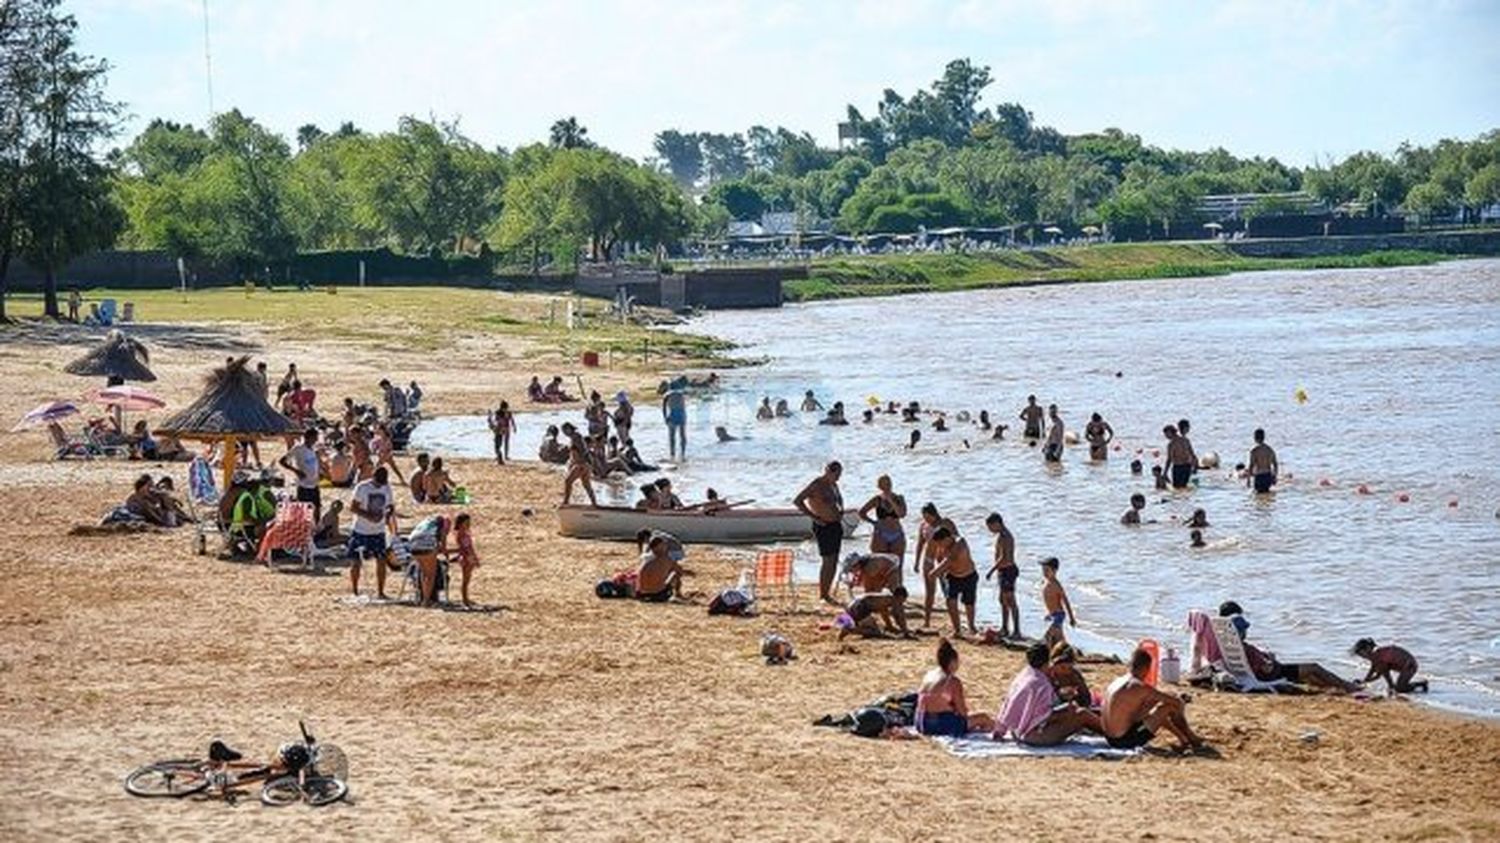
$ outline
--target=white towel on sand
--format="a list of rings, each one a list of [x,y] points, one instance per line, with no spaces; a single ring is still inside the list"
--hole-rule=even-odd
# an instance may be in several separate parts
[[[989,733],[977,732],[961,738],[941,737],[933,738],[953,755],[964,758],[1066,757],[1118,759],[1131,758],[1141,753],[1140,749],[1118,749],[1110,747],[1102,738],[1095,736],[1077,736],[1057,746],[1049,747],[1035,747],[1009,740],[995,740]]]

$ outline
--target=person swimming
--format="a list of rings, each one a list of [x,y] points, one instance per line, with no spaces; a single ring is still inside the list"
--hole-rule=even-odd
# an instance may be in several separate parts
[[[1201,530],[1197,529],[1193,529],[1190,533],[1190,547],[1196,549],[1204,548],[1207,546]]]
[[[1121,516],[1120,523],[1127,526],[1137,526],[1142,523],[1141,514],[1146,504],[1146,500],[1144,495],[1140,493],[1133,493],[1130,499],[1130,508]]]
[[[728,432],[725,426],[720,425],[715,427],[715,433],[717,440],[722,443],[727,442],[738,441],[739,437],[734,436]]]
[[[1143,472],[1143,462],[1139,459],[1134,459],[1130,464],[1130,470],[1132,475],[1141,475]]]
[[[921,431],[918,429],[913,429],[910,434],[909,441],[906,447],[909,450],[914,449],[921,440]]]

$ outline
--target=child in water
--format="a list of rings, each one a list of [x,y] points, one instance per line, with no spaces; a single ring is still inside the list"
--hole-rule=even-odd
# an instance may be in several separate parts
[[[1134,493],[1130,499],[1130,508],[1121,516],[1120,523],[1127,526],[1137,526],[1142,523],[1141,514],[1146,504],[1146,500],[1144,495],[1140,493]]]
[[[1206,547],[1206,542],[1204,541],[1202,531],[1198,529],[1193,529],[1190,533],[1190,548],[1198,549]]]
[[[1389,692],[1397,693],[1428,692],[1428,684],[1426,680],[1411,681],[1419,666],[1414,656],[1404,648],[1390,644],[1379,647],[1372,638],[1362,638],[1356,642],[1351,652],[1369,661],[1371,666],[1367,675],[1361,682],[1368,683],[1379,677],[1385,680]],[[1393,672],[1397,677],[1392,679]]]
[[[1169,486],[1168,481],[1164,473],[1163,468],[1159,465],[1153,465],[1152,470],[1153,480],[1155,489],[1161,491],[1167,490]]]

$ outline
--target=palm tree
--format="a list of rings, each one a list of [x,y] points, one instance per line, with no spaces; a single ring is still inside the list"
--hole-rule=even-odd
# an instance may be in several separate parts
[[[550,131],[550,145],[555,148],[567,149],[592,147],[593,143],[587,139],[587,128],[582,126],[574,116],[558,120],[552,124]]]

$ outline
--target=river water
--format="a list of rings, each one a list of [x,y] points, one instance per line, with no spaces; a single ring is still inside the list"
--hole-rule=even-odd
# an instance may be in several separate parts
[[[1416,268],[1256,273],[1209,279],[1139,281],[939,294],[788,306],[778,311],[716,312],[694,320],[687,329],[735,341],[766,364],[724,373],[723,389],[690,405],[689,459],[670,469],[679,493],[692,500],[710,485],[728,497],[781,506],[830,458],[843,460],[845,501],[859,505],[886,472],[910,503],[909,534],[914,535],[918,505],[933,500],[987,557],[986,513],[1000,510],[1017,537],[1023,629],[1041,632],[1038,559],[1057,555],[1086,643],[1122,652],[1145,635],[1182,647],[1184,613],[1235,598],[1254,624],[1250,637],[1289,661],[1316,660],[1346,675],[1362,675],[1363,665],[1346,653],[1357,637],[1406,645],[1435,680],[1429,703],[1474,713],[1500,716],[1500,261],[1487,259]],[[1045,467],[1038,451],[1016,440],[1016,416],[1028,392],[1059,405],[1068,430],[1079,430],[1095,410],[1113,424],[1120,447],[1105,464],[1089,464],[1086,448],[1070,447],[1060,468]],[[1220,453],[1227,470],[1203,473],[1196,489],[1176,495],[1153,492],[1149,475],[1132,477],[1127,464],[1139,453],[1148,465],[1164,424],[1189,417],[1196,449]],[[1264,427],[1290,478],[1274,496],[1257,499],[1227,474],[1245,455],[1254,427]],[[449,418],[422,424],[413,447],[470,455],[488,453],[483,419]],[[804,389],[849,406],[850,427],[819,426],[813,413],[771,422],[755,421],[761,396],[786,397],[795,408]],[[909,401],[948,412],[949,433],[935,432],[926,418],[918,447],[904,448],[913,427],[883,413],[867,425],[858,416],[870,399]],[[635,438],[648,459],[662,455],[666,442],[659,414],[642,406]],[[515,453],[532,458],[544,422],[579,417],[577,412],[523,417]],[[1180,520],[1200,506],[1209,514],[1208,549],[1191,550]],[[985,409],[1013,430],[997,443],[955,415]],[[1133,491],[1146,492],[1149,524],[1134,530],[1117,523]],[[981,622],[998,617],[994,585],[986,582],[980,596]],[[718,444],[712,430],[721,425],[741,440]],[[633,487],[621,483],[605,497],[628,501]]]

